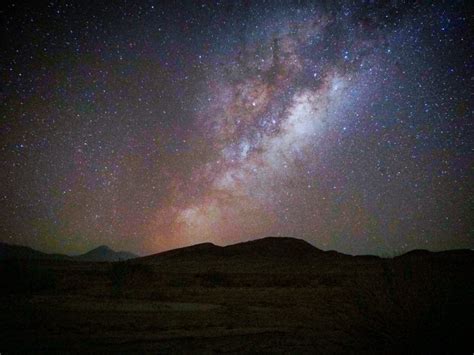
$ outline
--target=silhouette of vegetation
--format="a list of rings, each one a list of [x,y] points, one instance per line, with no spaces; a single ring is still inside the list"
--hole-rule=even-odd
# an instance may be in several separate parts
[[[132,282],[137,279],[141,279],[145,278],[148,279],[152,278],[153,274],[152,268],[147,265],[141,264],[136,264],[126,261],[119,261],[111,264],[109,272],[109,278],[112,284],[112,296],[120,298],[124,295],[124,291],[127,284]]]
[[[200,277],[202,286],[207,287],[226,287],[232,286],[232,281],[227,274],[226,274],[222,272],[214,271],[209,271],[209,272],[201,274]]]
[[[11,260],[3,263],[0,273],[4,289],[4,292],[14,294],[19,293],[29,295],[39,292],[53,289],[56,287],[57,281],[55,273],[49,269],[41,266],[38,262],[23,260]]]

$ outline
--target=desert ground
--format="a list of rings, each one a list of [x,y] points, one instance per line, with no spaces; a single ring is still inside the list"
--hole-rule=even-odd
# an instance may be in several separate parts
[[[149,257],[117,262],[84,262],[65,260],[5,260],[0,263],[3,290],[1,295],[0,350],[2,354],[17,353],[256,353],[472,353],[474,346],[473,334],[474,296],[474,253],[470,251],[456,251],[437,253],[417,251],[389,259],[367,256],[353,257],[333,252],[311,251],[298,242],[288,241],[281,245],[272,239],[227,250],[206,244]]]

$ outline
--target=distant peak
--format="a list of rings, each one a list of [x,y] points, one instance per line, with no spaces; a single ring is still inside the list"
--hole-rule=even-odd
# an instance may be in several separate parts
[[[304,257],[321,253],[322,251],[318,249],[309,243],[301,239],[286,237],[279,237],[272,236],[231,245],[224,247],[225,251],[229,254],[241,254],[280,257],[293,257],[297,255]]]
[[[213,249],[220,248],[220,247],[215,245],[215,244],[209,242],[205,242],[203,243],[195,244],[193,245],[175,249],[168,251],[166,252],[183,251],[192,251],[190,250],[196,251],[196,250],[200,251]]]
[[[75,257],[81,260],[92,261],[114,261],[131,259],[137,257],[134,254],[122,251],[118,252],[114,251],[109,247],[105,245],[100,246],[95,248],[84,254]]]
[[[216,247],[216,245],[210,242],[203,242],[205,243],[201,243],[193,245],[193,247]]]
[[[109,252],[113,252],[113,250],[109,247],[105,245],[101,245],[94,249],[91,250],[94,251],[98,251]]]
[[[248,244],[249,245],[267,245],[284,246],[292,245],[301,247],[305,247],[319,250],[308,242],[302,239],[290,237],[282,236],[269,236],[263,238],[252,240],[231,245],[228,247]]]

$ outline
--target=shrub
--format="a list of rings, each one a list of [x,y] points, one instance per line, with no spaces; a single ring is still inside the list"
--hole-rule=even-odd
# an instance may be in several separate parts
[[[123,296],[124,286],[135,279],[144,278],[151,279],[153,275],[152,269],[147,265],[141,264],[137,264],[126,261],[119,261],[111,264],[111,267],[109,273],[109,277],[112,284],[112,296],[119,297]]]
[[[221,272],[215,271],[210,271],[208,272],[200,275],[202,285],[206,287],[222,287],[231,286],[231,281],[228,276],[227,274]]]
[[[28,260],[11,260],[3,263],[0,274],[4,285],[4,291],[11,293],[30,294],[56,288],[56,276],[54,272],[41,265],[37,262]]]

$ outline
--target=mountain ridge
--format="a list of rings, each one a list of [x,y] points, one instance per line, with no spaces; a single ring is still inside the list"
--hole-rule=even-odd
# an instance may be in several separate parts
[[[303,239],[288,237],[269,236],[263,238],[251,240],[224,246],[220,246],[209,243],[203,243],[162,252],[132,260],[136,263],[157,264],[171,267],[175,266],[179,269],[191,269],[195,267],[206,269],[212,269],[216,268],[221,269],[237,267],[242,270],[249,270],[260,265],[265,265],[280,264],[281,266],[293,264],[304,264],[316,260],[339,260],[352,257],[335,251],[324,251],[319,249]]]
[[[221,246],[208,242],[196,244],[169,250],[153,254],[138,258],[134,261],[141,262],[152,262],[159,259],[166,260],[174,258],[183,258],[186,256],[195,256],[202,257],[206,256],[233,257],[246,254],[249,256],[293,258],[296,256],[303,257],[346,258],[357,258],[369,260],[374,259],[392,259],[407,258],[413,256],[439,256],[455,254],[470,254],[474,256],[474,251],[469,249],[457,249],[438,251],[432,251],[424,249],[415,249],[399,255],[391,257],[384,257],[370,254],[356,255],[345,254],[334,250],[321,250],[303,239],[290,237],[269,236],[267,237]]]
[[[124,260],[128,260],[134,258],[138,258],[138,256],[130,252],[120,251],[116,252],[106,245],[102,245],[83,254],[73,256],[55,253],[50,254],[39,251],[27,246],[24,246],[0,242],[0,260],[6,260],[17,259],[22,260],[26,259],[33,260],[59,260],[74,261],[107,262]]]
[[[474,251],[470,249],[456,249],[440,251],[431,251],[424,249],[414,249],[403,254],[388,258],[374,255],[349,255],[333,250],[321,250],[303,239],[290,237],[267,236],[263,238],[255,239],[224,246],[216,245],[210,242],[201,243],[169,250],[141,257],[132,253],[124,251],[115,251],[106,245],[101,245],[85,253],[73,256],[55,253],[46,253],[36,250],[31,247],[0,242],[0,260],[16,259],[81,261],[98,262],[105,261],[109,262],[130,260],[132,259],[136,262],[152,263],[173,260],[184,260],[188,257],[201,259],[210,257],[219,259],[244,257],[253,258],[269,258],[290,259],[294,258],[304,260],[318,258],[341,260],[347,258],[358,258],[367,260],[384,259],[397,259],[417,257],[441,257],[451,255],[474,255]]]

